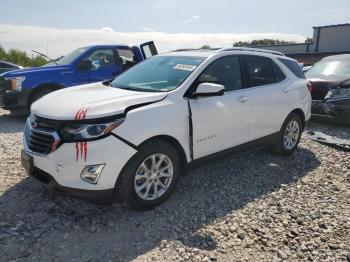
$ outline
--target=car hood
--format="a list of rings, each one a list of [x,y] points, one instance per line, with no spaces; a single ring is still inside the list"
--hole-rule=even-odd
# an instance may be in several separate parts
[[[156,102],[165,98],[168,94],[157,92],[142,92],[126,90],[107,86],[101,83],[95,83],[93,84],[83,85],[60,90],[49,94],[40,99],[32,104],[31,108],[31,112],[36,115],[45,118],[59,120],[92,119],[121,114],[124,114],[129,107],[134,106],[144,105],[146,103]]]
[[[1,76],[7,78],[5,77],[10,77],[25,76],[29,74],[36,73],[44,73],[52,71],[59,71],[67,69],[71,67],[66,65],[64,66],[47,66],[39,67],[27,68],[12,70],[8,72],[3,73]]]

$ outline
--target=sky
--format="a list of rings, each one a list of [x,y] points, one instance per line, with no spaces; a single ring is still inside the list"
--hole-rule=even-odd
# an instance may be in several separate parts
[[[0,18],[0,44],[7,49],[12,48],[18,48],[29,52],[33,49],[46,53],[53,57],[63,55],[76,48],[85,45],[106,43],[139,44],[143,41],[154,40],[159,50],[164,51],[177,48],[187,48],[198,47],[207,44],[213,47],[231,46],[234,41],[247,41],[255,39],[270,38],[303,42],[307,36],[312,37],[312,27],[316,26],[345,23],[350,22],[350,0],[247,0],[217,0],[213,1],[197,0],[129,0],[125,1],[107,0],[2,0],[0,5],[2,10]]]

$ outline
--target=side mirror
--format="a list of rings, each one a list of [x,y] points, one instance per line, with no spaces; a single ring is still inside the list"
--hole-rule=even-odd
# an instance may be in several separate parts
[[[83,60],[77,65],[79,66],[77,66],[79,70],[90,70],[92,67],[92,61],[89,59],[85,59],[87,60]]]
[[[218,96],[222,96],[224,93],[225,89],[226,88],[222,85],[211,83],[200,83],[195,92],[191,96],[192,98],[203,97]]]

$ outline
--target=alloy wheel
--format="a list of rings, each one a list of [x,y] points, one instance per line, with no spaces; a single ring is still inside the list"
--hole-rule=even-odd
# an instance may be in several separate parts
[[[285,130],[283,139],[284,147],[289,150],[291,150],[295,147],[298,142],[299,137],[300,133],[300,127],[298,121],[294,120],[291,120],[287,125]]]
[[[173,178],[174,172],[173,164],[171,160],[167,155],[158,153],[160,154],[153,154],[145,159],[140,165],[137,170],[135,176],[134,181],[134,185],[135,191],[140,198],[144,200],[154,200],[160,197],[166,193],[170,186]]]

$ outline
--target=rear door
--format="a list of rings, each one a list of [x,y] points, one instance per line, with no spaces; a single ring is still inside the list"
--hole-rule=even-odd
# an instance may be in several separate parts
[[[153,41],[149,41],[149,42],[144,43],[140,45],[140,48],[144,59],[147,59],[153,56],[158,54],[158,52],[155,45]]]
[[[253,101],[252,124],[252,128],[251,139],[257,139],[274,133],[279,131],[283,122],[293,106],[295,102],[295,89],[292,80],[288,79],[278,65],[270,58],[261,56],[246,55],[242,57],[246,74],[247,89],[251,90]]]
[[[88,59],[92,61],[92,68],[88,71],[89,77],[89,81],[90,83],[94,82],[98,82],[111,79],[118,75],[123,71],[122,66],[119,60],[117,62],[117,53],[116,49],[112,48],[100,48],[94,50],[88,55],[84,58],[84,60]]]

